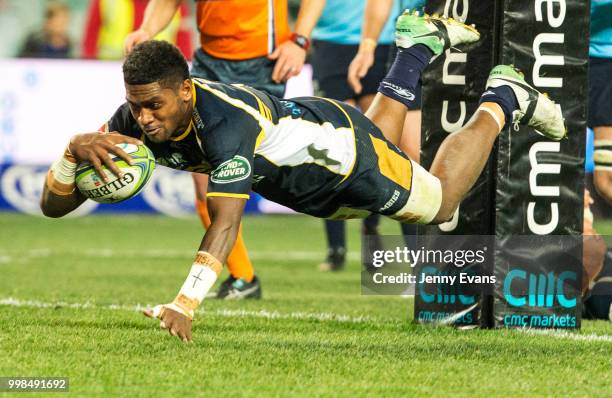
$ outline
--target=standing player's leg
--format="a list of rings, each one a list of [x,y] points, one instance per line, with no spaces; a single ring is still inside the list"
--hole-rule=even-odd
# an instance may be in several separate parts
[[[597,190],[597,192],[609,202],[612,202],[612,125],[608,126],[599,126],[593,127],[594,137],[594,150],[593,157],[595,165],[593,174],[594,184]]]
[[[595,165],[593,177],[595,187],[598,193],[605,198],[608,202],[612,202],[612,114],[610,111],[612,108],[612,81],[609,80],[612,73],[612,53],[610,58],[601,58],[589,57],[589,103],[588,126],[594,130],[594,149],[593,158]]]

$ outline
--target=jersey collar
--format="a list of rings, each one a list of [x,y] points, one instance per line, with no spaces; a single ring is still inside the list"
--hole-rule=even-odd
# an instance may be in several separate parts
[[[187,137],[193,128],[194,123],[192,118],[190,121],[188,128],[186,129],[184,133],[183,133],[177,137],[171,137],[170,140],[173,141],[180,141]],[[193,82],[193,80],[191,84],[192,96],[192,104],[195,110],[196,98],[196,94],[195,87]]]

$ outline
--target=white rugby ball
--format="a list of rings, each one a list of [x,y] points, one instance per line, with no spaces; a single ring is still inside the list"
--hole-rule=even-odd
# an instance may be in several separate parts
[[[88,162],[83,162],[78,165],[76,172],[76,184],[81,193],[90,199],[100,203],[117,203],[128,199],[136,195],[143,189],[153,173],[155,166],[155,159],[153,154],[148,147],[144,145],[122,144],[116,144],[133,158],[133,165],[130,166],[126,161],[112,154],[112,159],[117,167],[123,171],[124,176],[119,178],[115,175],[105,166],[103,166],[103,171],[109,179],[109,183],[105,183],[96,172],[92,164]]]

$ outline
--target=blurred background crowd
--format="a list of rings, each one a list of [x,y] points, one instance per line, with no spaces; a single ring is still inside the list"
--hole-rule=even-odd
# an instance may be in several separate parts
[[[126,35],[141,25],[147,0],[0,0],[0,47],[0,58],[23,57],[55,58],[120,59],[123,53],[123,43]],[[197,46],[198,38],[195,32],[195,1],[184,0],[179,14],[164,34],[166,39],[175,42],[183,51],[186,56],[191,57],[193,48]],[[300,0],[288,0],[291,23],[295,20],[299,7]],[[123,15],[123,18],[110,20],[104,19],[111,15]]]

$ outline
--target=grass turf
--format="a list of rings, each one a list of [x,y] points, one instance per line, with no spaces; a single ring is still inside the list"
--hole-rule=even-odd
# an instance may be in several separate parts
[[[189,267],[203,231],[196,219],[180,220],[157,216],[92,216],[76,219],[50,220],[0,212],[0,299],[15,298],[20,305],[0,305],[0,376],[69,376],[71,394],[91,396],[174,396],[181,394],[210,397],[221,396],[394,396],[433,395],[485,396],[524,393],[543,395],[603,396],[612,394],[612,341],[578,340],[504,330],[459,331],[451,328],[433,328],[411,324],[412,300],[395,297],[360,296],[357,224],[349,228],[350,260],[346,272],[327,274],[316,272],[316,264],[325,255],[321,221],[300,216],[247,217],[244,223],[245,237],[264,288],[263,301],[228,302],[207,301],[194,326],[194,343],[186,346],[158,329],[157,323],[138,314],[134,306],[168,301],[174,297]],[[583,321],[582,335],[612,335],[612,325],[608,322]],[[393,234],[399,232],[397,225],[385,221],[382,231]],[[599,226],[606,233],[612,232],[612,225]]]

